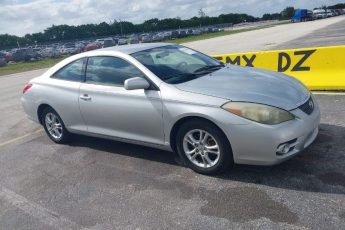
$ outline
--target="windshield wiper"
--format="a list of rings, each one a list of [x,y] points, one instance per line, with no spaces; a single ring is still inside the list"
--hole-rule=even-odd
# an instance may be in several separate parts
[[[206,74],[204,73],[185,73],[177,75],[172,75],[164,78],[163,80],[166,82],[172,83],[173,84],[186,82],[192,80],[193,80],[202,76]]]
[[[175,81],[179,83],[188,81],[201,77],[214,71],[222,68],[226,66],[224,64],[220,64],[218,65],[210,65],[204,66],[198,69],[191,73],[175,73],[168,75],[166,75],[163,77],[161,79],[166,82],[172,83],[172,81]]]
[[[218,65],[207,65],[200,68],[194,71],[193,73],[196,74],[203,72],[209,72],[215,70],[221,69],[222,68],[226,66],[224,64],[220,64]]]

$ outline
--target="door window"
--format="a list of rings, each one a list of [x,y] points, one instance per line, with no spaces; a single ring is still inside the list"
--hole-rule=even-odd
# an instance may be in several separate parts
[[[124,86],[124,81],[130,78],[137,77],[143,77],[144,79],[144,74],[138,69],[134,66],[128,62],[120,58],[112,57],[90,57],[88,60],[86,74],[86,82],[89,83],[110,85]]]
[[[82,81],[83,75],[83,67],[84,59],[79,59],[63,67],[55,73],[53,74],[52,78],[71,81]]]

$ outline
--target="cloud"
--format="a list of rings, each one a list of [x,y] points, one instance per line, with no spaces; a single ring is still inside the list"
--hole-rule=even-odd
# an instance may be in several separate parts
[[[40,32],[54,24],[58,25],[62,24],[75,25],[90,23],[110,22],[114,20],[124,20],[139,23],[151,18],[167,18],[180,17],[184,19],[192,17],[197,15],[199,9],[203,8],[207,15],[212,16],[216,16],[223,13],[245,13],[260,17],[265,13],[281,12],[287,6],[293,6],[296,8],[313,8],[325,4],[325,0],[316,0],[312,1],[308,0],[235,0],[206,0],[202,1],[194,0],[153,0],[149,1],[137,0],[62,0],[0,0],[0,34],[8,33],[21,36],[30,33]],[[340,0],[326,0],[328,5],[335,4]]]

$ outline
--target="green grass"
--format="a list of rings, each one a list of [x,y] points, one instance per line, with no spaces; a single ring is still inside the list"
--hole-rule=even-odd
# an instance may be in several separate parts
[[[27,62],[21,62],[5,65],[7,66],[1,67],[0,68],[0,76],[17,73],[27,71],[38,69],[48,68],[54,65],[62,60],[66,58],[67,57],[61,57],[57,58],[48,58],[40,60]]]

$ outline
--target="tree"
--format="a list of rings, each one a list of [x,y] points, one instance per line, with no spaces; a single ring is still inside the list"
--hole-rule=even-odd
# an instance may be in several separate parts
[[[286,7],[281,13],[282,19],[291,19],[294,15],[295,10],[294,7],[288,6],[290,7]]]
[[[199,11],[199,17],[193,17],[189,19],[173,18],[168,18],[162,19],[154,18],[146,21],[140,24],[134,24],[130,22],[113,20],[108,23],[106,22],[102,22],[98,24],[87,24],[75,26],[63,25],[53,25],[47,28],[42,32],[38,33],[28,34],[22,37],[14,36],[6,34],[4,35],[0,35],[0,48],[8,48],[17,47],[17,43],[22,44],[35,45],[36,43],[56,42],[91,38],[103,36],[110,36],[126,34],[151,31],[174,30],[180,28],[187,28],[212,25],[225,23],[232,24],[240,23],[245,21],[252,22],[259,20],[259,19],[247,14],[237,14],[232,13],[228,14],[222,14],[216,17],[210,17],[206,15],[202,8]],[[269,18],[275,19],[273,13]]]
[[[201,18],[206,17],[206,13],[204,12],[202,8],[200,8],[198,12],[199,17]]]
[[[345,7],[345,3],[341,3],[337,4],[330,6],[326,7],[329,9],[344,9]]]
[[[326,13],[327,10],[327,6],[325,5],[323,5],[322,4],[321,9],[325,10]]]
[[[271,14],[267,13],[262,16],[262,20],[280,20],[281,18],[281,14],[279,13],[275,13]]]

